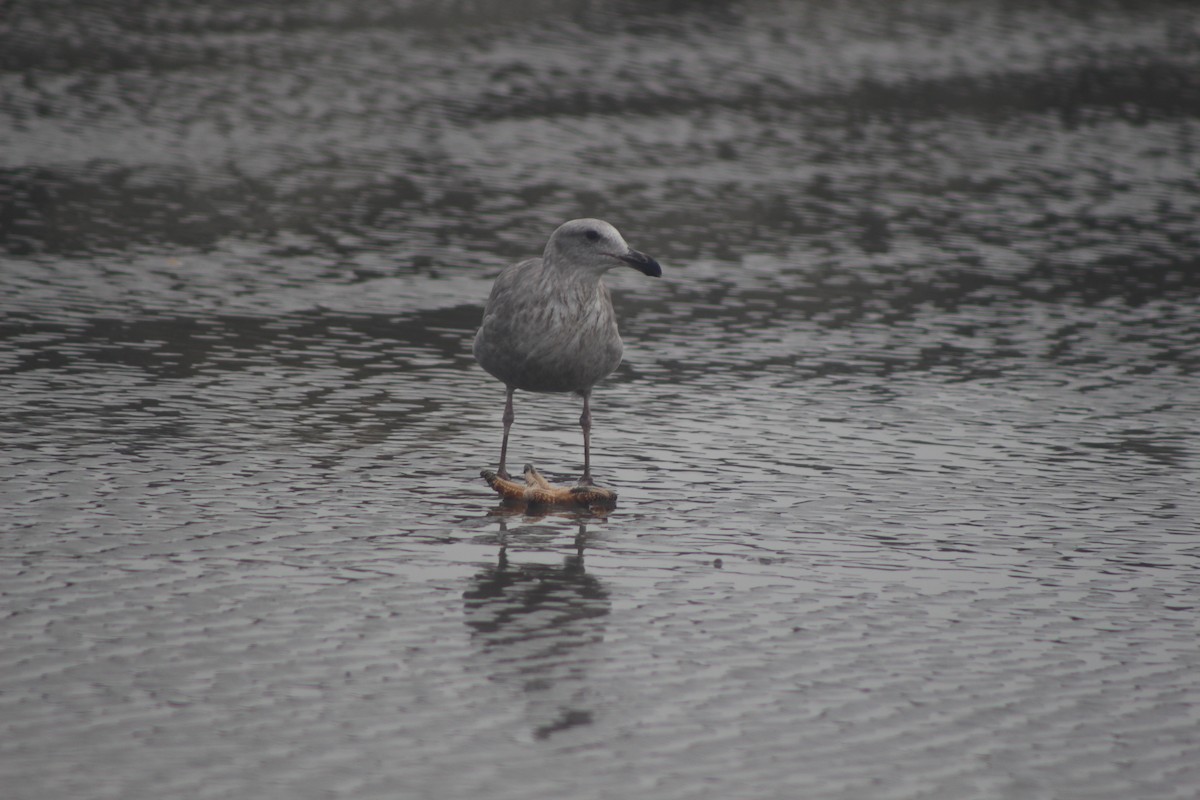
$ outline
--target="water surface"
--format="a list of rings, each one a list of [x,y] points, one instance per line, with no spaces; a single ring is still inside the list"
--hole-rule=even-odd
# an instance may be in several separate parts
[[[1016,4],[998,3],[273,3],[23,4],[7,17],[0,76],[0,599],[0,777],[10,797],[765,798],[1193,798],[1200,789],[1200,546],[1197,542],[1200,393],[1200,14],[1187,3]],[[506,262],[536,253],[559,221],[600,215],[665,266],[659,282],[628,271],[610,278],[626,344],[626,363],[594,394],[593,469],[622,499],[612,514],[532,516],[501,508],[477,476],[498,457],[503,390],[472,362],[469,344],[492,278]],[[569,482],[581,468],[577,399],[519,394],[511,458]]]

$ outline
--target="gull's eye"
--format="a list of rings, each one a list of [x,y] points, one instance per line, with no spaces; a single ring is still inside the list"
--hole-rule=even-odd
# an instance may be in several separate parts
[[[594,229],[588,229],[585,233],[586,238],[591,241],[597,241],[601,238],[599,232]]]

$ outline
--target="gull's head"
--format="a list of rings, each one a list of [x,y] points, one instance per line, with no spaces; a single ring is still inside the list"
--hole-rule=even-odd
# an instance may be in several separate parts
[[[629,266],[649,276],[658,277],[662,274],[661,267],[656,260],[630,247],[615,227],[603,220],[586,218],[572,220],[563,224],[551,235],[544,252],[545,260],[574,269],[587,271],[598,276],[617,266]]]

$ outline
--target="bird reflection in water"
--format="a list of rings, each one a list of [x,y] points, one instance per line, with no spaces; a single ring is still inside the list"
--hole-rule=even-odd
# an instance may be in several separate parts
[[[535,739],[545,739],[570,728],[593,722],[592,699],[587,678],[588,667],[597,656],[596,648],[603,640],[605,620],[611,609],[610,595],[599,580],[586,574],[584,563],[585,521],[579,520],[574,553],[563,557],[561,564],[518,563],[508,555],[509,539],[521,540],[545,534],[546,528],[538,526],[518,527],[509,535],[505,519],[501,519],[501,544],[496,564],[483,567],[471,580],[471,585],[463,594],[466,622],[493,681],[520,689],[523,694]]]

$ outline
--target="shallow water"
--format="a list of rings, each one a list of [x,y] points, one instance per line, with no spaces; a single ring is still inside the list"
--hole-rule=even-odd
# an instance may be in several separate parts
[[[6,797],[837,798],[1193,798],[1200,790],[1200,564],[1197,429],[1200,425],[1200,13],[1189,4],[859,3],[210,3],[203,9],[38,3],[13,12],[0,56],[0,398],[0,598],[0,777]],[[665,266],[658,282],[630,272],[610,276],[626,346],[626,363],[594,394],[593,469],[621,498],[608,516],[529,516],[502,509],[477,476],[498,456],[503,389],[473,364],[469,344],[492,278],[506,262],[537,252],[560,220],[601,215]],[[567,482],[581,469],[577,399],[519,395],[511,457]]]

